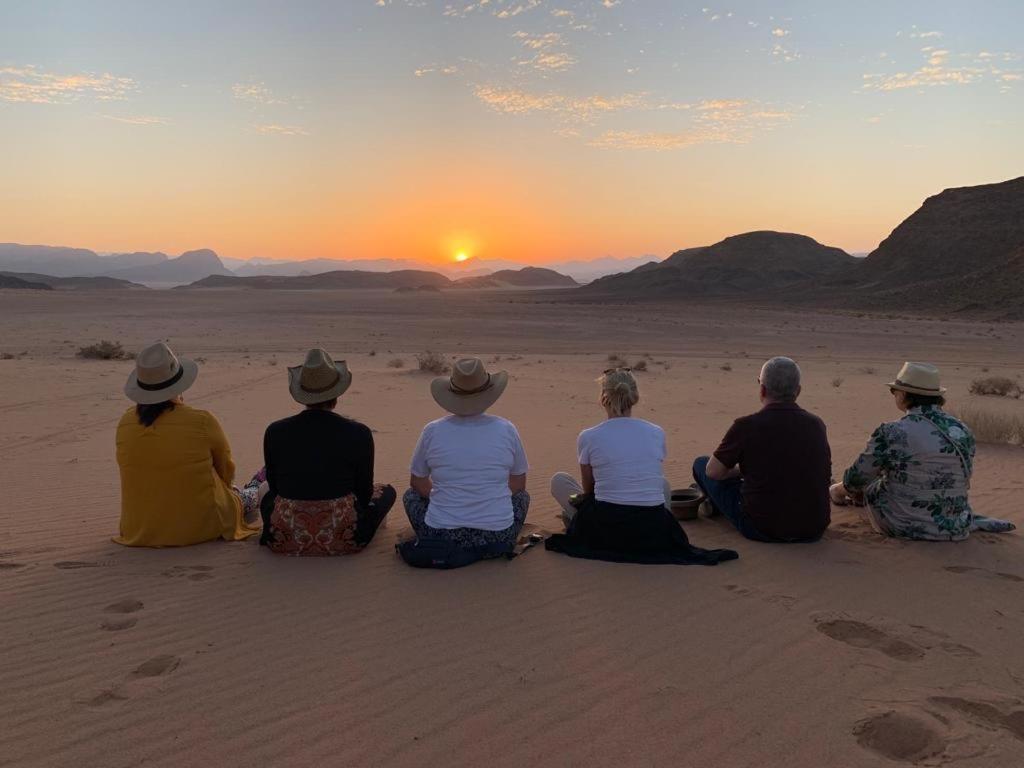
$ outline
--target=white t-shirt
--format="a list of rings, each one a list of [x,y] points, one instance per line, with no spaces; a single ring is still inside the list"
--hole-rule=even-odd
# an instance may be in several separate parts
[[[665,499],[662,464],[667,454],[665,434],[661,427],[642,419],[616,416],[581,432],[578,438],[578,450],[579,464],[591,465],[594,474],[596,499],[612,503],[639,506],[664,505]]]
[[[513,524],[513,517],[509,476],[523,474],[528,470],[527,459],[517,430],[511,422],[498,416],[482,414],[469,417],[450,415],[427,424],[422,431],[411,461],[411,474],[421,477],[431,477],[432,490],[425,522],[433,528],[469,527],[485,530],[504,530]]]

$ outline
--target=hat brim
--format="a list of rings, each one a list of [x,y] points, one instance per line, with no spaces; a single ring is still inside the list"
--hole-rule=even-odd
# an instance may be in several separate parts
[[[329,401],[341,396],[350,386],[352,382],[352,375],[350,371],[341,369],[335,363],[335,369],[339,375],[338,382],[329,389],[322,392],[310,392],[302,388],[300,382],[303,366],[288,367],[289,391],[293,399],[300,404],[307,405],[313,405]]]
[[[193,360],[179,357],[178,361],[182,371],[181,377],[168,387],[157,390],[143,389],[139,384],[137,377],[137,371],[133,370],[129,376],[124,388],[124,394],[135,403],[143,405],[156,404],[170,400],[188,390],[195,381],[198,375],[198,364]]]
[[[887,385],[890,390],[897,390],[924,396],[941,396],[947,391],[945,387],[941,387],[937,390],[922,389],[898,382],[891,382]]]
[[[508,383],[508,374],[505,370],[491,374],[490,385],[480,392],[468,395],[452,392],[450,379],[446,377],[439,377],[432,380],[430,388],[432,396],[439,406],[445,410],[455,415],[462,416],[478,415],[484,412],[499,399],[506,388]]]

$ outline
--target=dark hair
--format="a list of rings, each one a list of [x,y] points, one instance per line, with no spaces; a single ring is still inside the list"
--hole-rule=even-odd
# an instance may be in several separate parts
[[[908,392],[904,392],[905,401],[908,408],[931,406],[941,407],[946,403],[945,398],[941,395],[924,395]]]
[[[338,399],[337,397],[328,400],[313,404],[309,404],[305,407],[309,409],[328,410],[333,410],[337,407]]]
[[[157,419],[163,413],[174,409],[175,405],[174,401],[169,400],[154,404],[136,404],[136,410],[137,416],[141,425],[145,427],[151,426]]]

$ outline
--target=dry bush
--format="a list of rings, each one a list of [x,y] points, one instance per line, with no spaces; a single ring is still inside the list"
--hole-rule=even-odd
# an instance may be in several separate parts
[[[844,379],[841,377],[833,378],[831,383],[834,388],[840,388],[843,383]]]
[[[6,352],[2,352],[4,353],[0,353],[0,360],[11,360],[16,358],[16,355]]]
[[[977,442],[982,443],[987,443],[1017,445],[1024,445],[1024,415],[1009,413],[1003,413],[995,412],[973,404],[965,404],[950,410],[953,414],[967,425],[973,433]]]
[[[377,352],[376,350],[370,350],[368,354],[371,358],[372,357],[376,356]]]
[[[402,359],[398,358],[394,358],[389,360],[387,364],[388,368],[400,368],[404,367],[405,363]]]
[[[865,366],[860,369],[861,373],[868,375],[875,375],[877,372],[876,368],[872,366]]]
[[[121,343],[101,340],[101,342],[79,348],[77,356],[86,359],[113,360],[131,360],[135,358],[135,354],[127,351],[123,347]]]
[[[632,365],[632,370],[639,372],[646,372],[648,369],[648,364],[645,359],[641,359],[636,362]]]
[[[448,362],[444,355],[429,351],[427,351],[416,355],[418,370],[423,373],[429,373],[437,375],[447,373],[451,370]]]
[[[1020,383],[1007,377],[996,376],[974,379],[969,386],[970,393],[978,395],[988,395],[1019,398],[1023,395]]]
[[[728,372],[733,370],[732,369],[731,363],[725,363],[720,366],[720,370]]]

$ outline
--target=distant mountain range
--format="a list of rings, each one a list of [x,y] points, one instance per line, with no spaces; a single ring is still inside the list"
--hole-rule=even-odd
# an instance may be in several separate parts
[[[546,268],[471,259],[446,267],[443,273],[421,269],[416,262],[375,260],[344,262],[328,260],[264,264],[253,261],[239,265],[233,273],[212,250],[189,251],[176,258],[145,252],[101,256],[83,249],[0,244],[0,288],[119,288],[176,285],[198,288],[316,289],[375,288],[408,291],[460,288],[561,288],[560,295],[621,301],[727,299],[932,314],[963,312],[995,318],[1024,319],[1024,181],[1023,177],[1000,183],[951,189],[929,198],[866,257],[856,257],[800,234],[760,231],[736,235],[711,245],[677,251],[663,261],[641,259],[599,259],[592,262],[566,262]],[[585,286],[577,286],[581,269],[601,275]],[[281,274],[248,274],[267,269]],[[410,269],[378,269],[406,264]],[[365,269],[336,269],[359,264]]]

